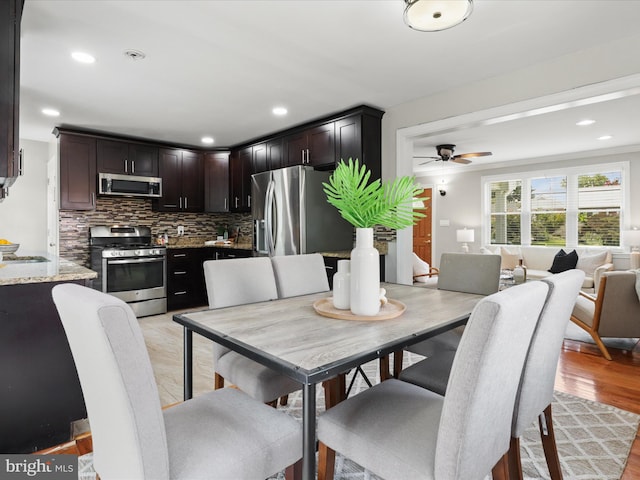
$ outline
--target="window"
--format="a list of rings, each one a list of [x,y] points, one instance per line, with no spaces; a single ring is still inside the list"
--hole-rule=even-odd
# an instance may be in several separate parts
[[[623,228],[624,208],[628,200],[624,179],[628,170],[628,162],[612,164],[570,168],[555,171],[531,172],[500,176],[483,177],[483,200],[485,215],[483,238],[485,243],[500,245],[583,246],[620,246],[620,233]]]

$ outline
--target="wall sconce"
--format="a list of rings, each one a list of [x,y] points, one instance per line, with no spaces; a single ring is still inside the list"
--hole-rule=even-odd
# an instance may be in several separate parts
[[[630,269],[640,269],[640,230],[633,228],[635,229],[623,231],[622,233],[623,245],[630,247]]]
[[[438,187],[439,192],[441,196],[445,196],[447,192],[446,191],[446,185],[445,180],[441,180],[441,181]]]
[[[465,229],[460,229],[456,231],[456,238],[458,243],[462,243],[462,252],[469,253],[469,248],[468,243],[474,243],[474,229],[469,229],[463,228]]]

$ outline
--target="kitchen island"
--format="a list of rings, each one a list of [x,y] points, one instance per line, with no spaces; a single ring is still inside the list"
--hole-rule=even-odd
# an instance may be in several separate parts
[[[0,453],[29,453],[72,440],[72,424],[87,417],[83,398],[74,363],[63,328],[51,297],[51,289],[59,283],[74,283],[89,286],[98,273],[61,258],[35,254],[15,256],[5,255],[0,264],[0,397]]]

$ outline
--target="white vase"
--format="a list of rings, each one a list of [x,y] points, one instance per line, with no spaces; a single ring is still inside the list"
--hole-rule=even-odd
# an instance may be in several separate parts
[[[374,316],[378,314],[380,307],[380,293],[379,252],[373,246],[373,228],[356,228],[356,245],[351,254],[351,274],[350,307],[351,311],[354,315],[369,316]]]
[[[337,263],[337,271],[333,278],[333,303],[335,308],[346,310],[350,309],[350,260],[339,260]]]

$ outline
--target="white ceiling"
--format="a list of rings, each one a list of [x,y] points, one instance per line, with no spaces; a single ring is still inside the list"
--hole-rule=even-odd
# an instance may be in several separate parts
[[[200,138],[206,134],[215,137],[215,146],[230,146],[354,106],[366,104],[383,109],[635,34],[640,20],[640,1],[476,0],[473,14],[464,24],[435,34],[412,31],[402,22],[403,0],[283,1],[136,1],[26,0],[22,26],[21,87],[21,138],[49,141],[54,125],[74,127],[201,147]],[[640,94],[622,99],[494,125],[460,130],[415,140],[416,154],[434,155],[437,143],[457,143],[456,153],[491,150],[494,156],[476,160],[484,163],[604,147],[593,138],[607,132],[615,137],[610,142],[640,145]],[[70,58],[71,51],[87,51],[98,59],[91,65],[80,65]],[[134,61],[123,55],[128,48],[146,52],[146,59]],[[574,123],[584,116],[596,118],[597,124],[579,129]],[[284,105],[290,113],[278,119],[271,114],[272,106]],[[59,109],[61,116],[55,119],[40,114],[43,107]]]

